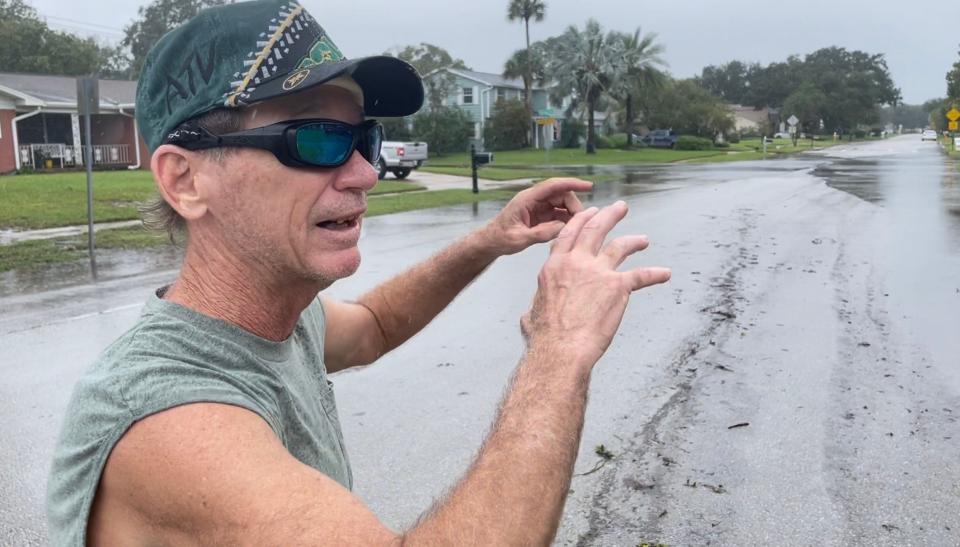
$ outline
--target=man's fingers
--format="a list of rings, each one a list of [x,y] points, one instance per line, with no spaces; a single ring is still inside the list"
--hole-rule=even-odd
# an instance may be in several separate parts
[[[577,241],[578,236],[586,223],[596,215],[598,211],[596,207],[591,207],[579,213],[575,214],[559,233],[553,247],[552,252],[565,253],[570,252],[573,248]]]
[[[629,236],[622,236],[611,241],[602,249],[601,256],[606,258],[610,267],[615,269],[621,265],[626,258],[635,253],[643,250],[647,248],[649,244],[649,238],[645,235],[633,235]]]
[[[610,231],[619,221],[623,219],[627,212],[626,202],[619,201],[609,206],[605,207],[590,220],[586,224],[581,230],[577,239],[577,247],[587,251],[596,256],[603,245],[604,240]]]
[[[593,186],[591,182],[573,178],[554,178],[541,182],[525,191],[532,202],[546,203],[553,207],[564,208],[574,214],[583,211],[583,205],[573,192],[583,192],[591,190]]]
[[[558,200],[551,204],[558,208],[564,208],[572,214],[575,214],[582,211],[583,207],[582,203],[573,191],[569,191],[560,195]]]
[[[669,280],[672,272],[670,268],[656,267],[646,267],[644,268],[638,268],[624,273],[628,278],[630,282],[631,290],[635,291],[651,285],[663,283]]]
[[[555,221],[545,222],[540,224],[530,229],[530,232],[537,242],[546,242],[555,238],[565,226],[564,222],[560,220],[553,220]]]

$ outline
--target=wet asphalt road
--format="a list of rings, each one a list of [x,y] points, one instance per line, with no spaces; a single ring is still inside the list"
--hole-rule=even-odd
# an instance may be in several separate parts
[[[632,211],[616,233],[648,232],[654,246],[631,262],[673,266],[672,283],[636,294],[613,346],[595,370],[580,456],[557,543],[564,545],[635,545],[645,541],[680,544],[960,545],[960,357],[960,179],[932,144],[904,137],[788,159],[734,164],[641,167],[624,170],[624,183],[599,186],[590,199],[599,205],[626,198]],[[354,462],[357,492],[390,526],[408,525],[464,471],[485,433],[510,372],[522,351],[517,319],[528,306],[546,247],[499,260],[424,332],[374,366],[334,376],[347,444]],[[0,545],[43,544],[42,496],[49,457],[72,385],[98,352],[133,323],[148,292],[172,279],[177,258],[171,254],[104,256],[112,280],[78,285],[83,268],[65,267],[39,276],[8,274],[0,278],[0,407],[3,411],[0,489]],[[334,296],[351,297],[421,259],[494,215],[499,205],[487,204],[371,218],[365,222],[361,272],[329,289]],[[614,455],[605,463],[593,450],[601,443]]]

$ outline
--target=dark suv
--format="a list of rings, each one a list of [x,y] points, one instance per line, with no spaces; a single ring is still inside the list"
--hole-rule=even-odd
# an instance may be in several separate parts
[[[664,130],[654,130],[642,137],[641,142],[650,147],[667,148],[675,148],[678,137],[672,130]]]

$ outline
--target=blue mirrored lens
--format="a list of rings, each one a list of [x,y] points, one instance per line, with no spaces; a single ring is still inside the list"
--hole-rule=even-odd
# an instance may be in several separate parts
[[[302,161],[319,166],[332,166],[342,164],[353,151],[353,134],[349,127],[329,124],[316,123],[302,126],[297,129],[296,137],[297,151]]]

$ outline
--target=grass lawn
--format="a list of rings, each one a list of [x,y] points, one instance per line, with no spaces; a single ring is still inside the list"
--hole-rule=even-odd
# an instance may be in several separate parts
[[[529,178],[539,180],[563,175],[562,171],[543,169],[503,168],[491,167],[481,167],[478,171],[479,178],[483,179],[501,181]],[[420,169],[425,172],[472,177],[471,167],[436,166],[427,166]]]
[[[86,223],[86,176],[84,172],[65,172],[50,174],[35,174],[0,177],[0,228],[37,229]],[[138,219],[137,206],[154,193],[152,174],[147,171],[99,171],[93,173],[94,189],[94,218],[100,222]]]
[[[0,177],[0,228],[34,229],[87,224],[86,197],[86,176],[84,172],[64,172],[59,173],[21,175]],[[94,217],[97,222],[132,220],[139,219],[138,206],[155,193],[152,175],[149,171],[106,171],[94,173]],[[370,195],[423,190],[422,186],[400,181],[379,181]]]
[[[528,149],[494,152],[494,161],[491,167],[509,166],[530,167],[536,169],[552,166],[633,164],[640,163],[668,163],[723,154],[723,150],[689,151],[678,151],[666,149],[655,149],[647,148],[634,150],[600,149],[593,155],[589,155],[582,149],[554,149],[549,151],[533,149]],[[444,167],[457,167],[470,169],[469,154],[463,153],[430,158],[429,168]],[[483,167],[484,172],[490,167]]]
[[[510,200],[518,189],[483,191],[475,195],[468,189],[462,189],[409,193],[419,187],[409,183],[380,181],[384,188],[390,188],[394,185],[402,185],[402,192],[385,195],[383,191],[369,197],[367,217],[406,211],[494,200]],[[26,242],[0,246],[0,272],[21,268],[28,268],[69,261],[86,259],[87,239],[84,235]],[[98,249],[143,249],[171,244],[165,234],[149,232],[140,227],[100,230],[96,234],[96,245]]]

